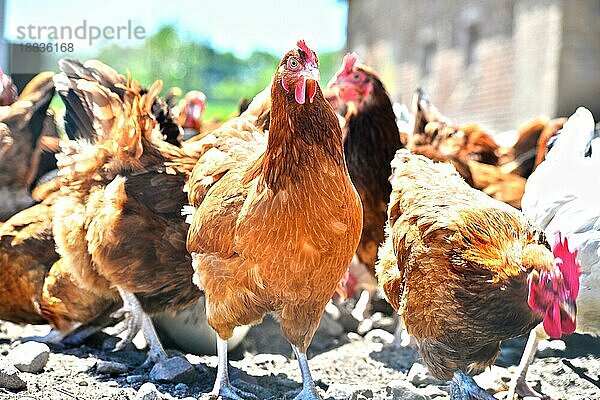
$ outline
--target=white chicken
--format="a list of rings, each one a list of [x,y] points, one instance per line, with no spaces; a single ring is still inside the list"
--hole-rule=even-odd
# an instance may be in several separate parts
[[[600,335],[600,251],[600,202],[598,202],[598,190],[600,184],[600,139],[595,131],[593,115],[587,109],[580,107],[569,119],[557,137],[545,160],[528,179],[522,201],[523,212],[537,224],[544,229],[548,237],[553,237],[554,233],[559,231],[569,238],[569,246],[578,250],[577,258],[581,266],[580,289],[577,301],[577,333]],[[526,375],[529,365],[533,361],[539,340],[546,338],[542,328],[538,325],[531,333],[516,375],[509,388],[508,399],[512,399],[515,392],[522,396],[543,397],[526,384]]]

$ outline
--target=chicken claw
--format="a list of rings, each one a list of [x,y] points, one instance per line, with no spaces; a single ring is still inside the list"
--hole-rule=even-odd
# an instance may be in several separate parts
[[[543,394],[539,393],[530,386],[526,381],[524,376],[516,379],[514,383],[512,381],[509,391],[507,395],[506,400],[512,400],[516,392],[520,397],[525,398],[525,397],[536,398],[544,400],[548,400],[551,398]]]
[[[227,341],[222,339],[217,334],[217,348],[218,358],[217,375],[213,389],[209,395],[212,398],[218,398],[219,396],[234,400],[245,400],[249,399],[254,400],[258,400],[258,397],[251,393],[242,391],[232,385],[229,379],[227,349]]]
[[[117,287],[123,301],[123,307],[115,312],[112,316],[114,318],[124,317],[124,325],[123,330],[118,333],[126,332],[125,337],[116,344],[114,351],[122,350],[125,346],[129,344],[141,329],[149,347],[148,355],[145,362],[141,366],[142,368],[149,367],[152,363],[157,363],[168,358],[166,353],[159,339],[151,319],[144,311],[141,305],[134,294],[119,287]]]
[[[321,396],[317,393],[316,388],[309,369],[306,354],[300,352],[296,346],[292,345],[292,348],[298,360],[301,371],[303,387],[301,391],[293,400],[321,400]]]
[[[457,370],[454,375],[451,385],[450,399],[453,400],[497,400],[496,398],[478,386],[472,377],[459,370]]]

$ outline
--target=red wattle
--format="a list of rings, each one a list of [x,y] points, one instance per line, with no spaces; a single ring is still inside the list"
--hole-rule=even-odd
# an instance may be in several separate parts
[[[312,80],[311,80],[309,81],[308,82],[308,92],[309,100],[312,104],[315,94],[316,96],[316,81]]]
[[[303,104],[305,103],[306,89],[306,78],[301,76],[295,87],[295,98],[298,104]]]
[[[561,323],[560,310],[559,304],[555,302],[547,308],[543,321],[544,329],[549,336],[553,339],[559,339],[562,335]]]
[[[576,327],[576,320],[571,320],[567,315],[561,322],[561,327],[562,333],[567,335],[571,334],[575,331]]]

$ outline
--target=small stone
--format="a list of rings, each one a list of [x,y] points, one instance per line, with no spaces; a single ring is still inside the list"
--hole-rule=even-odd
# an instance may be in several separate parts
[[[153,383],[147,382],[142,385],[138,391],[136,395],[135,400],[162,400],[162,394],[156,387]]]
[[[31,341],[18,345],[10,351],[8,357],[15,367],[22,372],[37,373],[43,369],[48,361],[50,350],[47,344]]]
[[[81,381],[77,384],[80,386],[87,386],[89,385],[87,381]]]
[[[146,377],[143,375],[129,375],[131,376],[127,376],[126,379],[127,383],[131,384],[138,383],[142,382],[146,380]]]
[[[329,314],[325,313],[321,319],[318,329],[318,331],[322,332],[329,336],[338,337],[344,333],[344,329],[342,325],[333,319]]]
[[[96,365],[96,372],[100,374],[113,375],[117,375],[127,373],[128,368],[125,364],[118,362],[100,360]]]
[[[448,392],[435,385],[429,385],[425,387],[418,390],[423,395],[428,399],[433,399],[439,397],[446,397],[448,396]]]
[[[375,329],[365,334],[365,340],[375,343],[391,344],[394,339],[394,335],[391,333],[381,329]]]
[[[339,320],[341,316],[341,312],[339,308],[334,303],[330,301],[331,302],[328,302],[325,308],[324,313],[329,315],[333,320]]]
[[[537,356],[541,358],[550,357],[556,356],[558,352],[564,352],[566,348],[565,342],[561,340],[542,340],[538,345]]]
[[[404,380],[395,380],[388,383],[386,390],[387,398],[394,400],[426,400],[425,396],[419,393],[417,388],[416,388],[410,383]]]
[[[365,335],[365,334],[373,329],[373,322],[370,318],[366,318],[358,324],[357,331],[360,335]]]
[[[175,385],[174,389],[177,391],[183,392],[187,392],[189,389],[188,385],[187,385],[183,383],[179,383]]]
[[[349,312],[342,312],[340,318],[336,321],[341,324],[345,331],[346,332],[356,332],[358,328],[359,324],[359,321]]]
[[[351,341],[358,341],[362,340],[362,336],[355,332],[348,332],[347,335],[348,340]]]
[[[180,382],[185,383],[193,383],[198,376],[198,373],[192,364],[184,357],[172,357],[162,362],[155,364],[149,375],[150,379],[154,381],[168,383]]]
[[[358,385],[340,384],[333,384],[329,386],[329,387],[325,395],[325,399],[344,400],[358,400],[360,396],[362,398],[373,399],[373,393],[372,389]]]
[[[499,367],[495,365],[490,366],[492,367],[487,368],[481,373],[475,376],[474,375],[474,379],[481,388],[485,390],[490,390],[496,392],[508,389],[508,385],[506,383],[502,378],[511,376],[509,372],[506,368]]]
[[[373,328],[376,329],[383,329],[391,333],[395,331],[396,324],[396,320],[392,317],[382,316],[382,317],[376,320],[372,318],[373,320]]]
[[[414,363],[411,367],[407,375],[407,380],[411,383],[416,387],[424,386],[429,385],[438,385],[444,382],[436,378],[431,374],[425,366],[419,363]]]
[[[12,390],[15,390],[25,388],[27,385],[25,381],[21,378],[18,370],[4,357],[0,357],[0,387]]]

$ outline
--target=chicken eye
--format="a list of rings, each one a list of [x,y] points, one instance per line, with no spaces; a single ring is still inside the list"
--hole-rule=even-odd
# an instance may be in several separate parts
[[[287,62],[287,66],[289,70],[295,71],[299,68],[300,64],[298,60],[294,57],[290,57]]]
[[[353,76],[354,81],[359,81],[361,76],[360,75],[359,73],[355,73]]]

